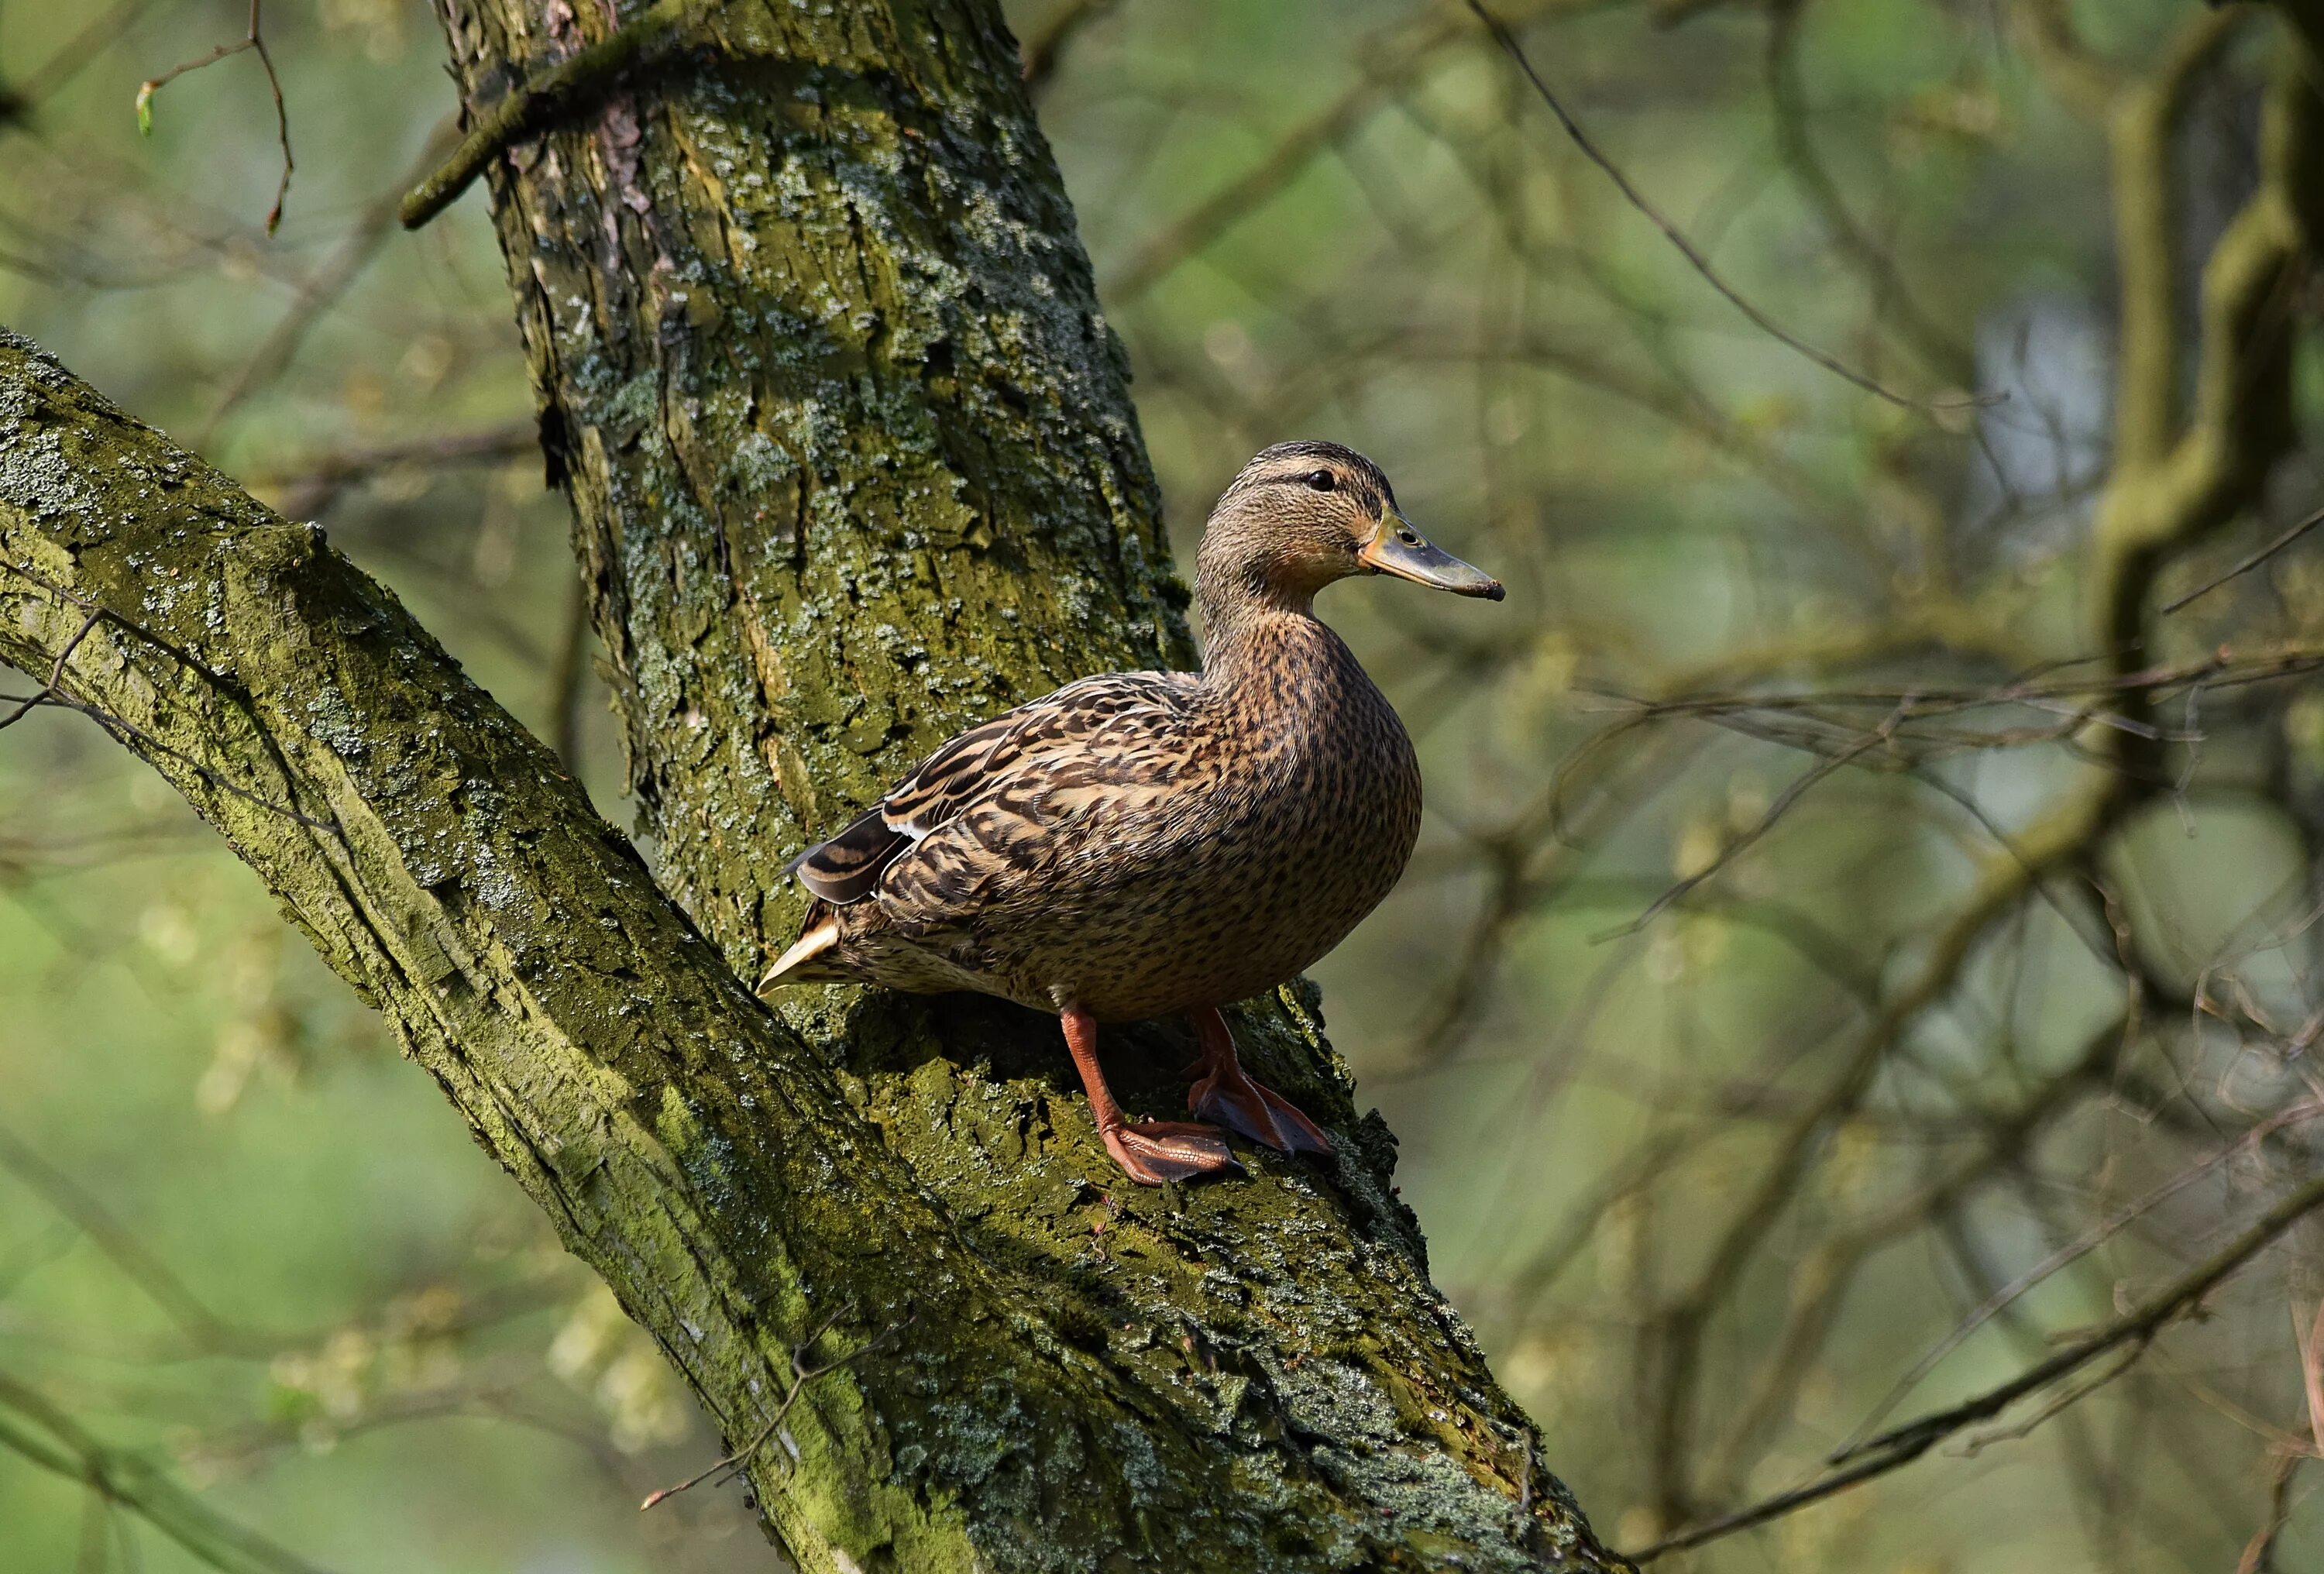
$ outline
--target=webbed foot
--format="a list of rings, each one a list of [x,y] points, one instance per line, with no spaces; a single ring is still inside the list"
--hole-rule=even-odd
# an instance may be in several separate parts
[[[1202,1045],[1201,1057],[1187,1071],[1197,1078],[1188,1092],[1189,1111],[1282,1153],[1305,1152],[1329,1156],[1334,1150],[1332,1142],[1314,1121],[1281,1095],[1250,1078],[1240,1063],[1229,1028],[1214,1008],[1192,1012]]]
[[[1249,1078],[1236,1063],[1230,1062],[1224,1066],[1214,1066],[1189,1090],[1189,1111],[1282,1153],[1306,1152],[1328,1156],[1334,1149],[1321,1128],[1286,1098]]]
[[[1109,1153],[1126,1174],[1139,1184],[1153,1186],[1243,1170],[1215,1128],[1191,1122],[1147,1121],[1122,1125],[1099,1132]]]
[[[1132,1123],[1126,1118],[1109,1089],[1096,1057],[1096,1022],[1090,1013],[1076,1005],[1061,1008],[1061,1021],[1069,1049],[1084,1083],[1101,1138],[1112,1158],[1131,1179],[1143,1185],[1157,1185],[1241,1170],[1222,1134],[1213,1127],[1186,1122],[1154,1121]]]

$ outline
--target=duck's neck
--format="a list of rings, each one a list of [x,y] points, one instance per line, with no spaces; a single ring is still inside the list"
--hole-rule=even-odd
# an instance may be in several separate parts
[[[1198,582],[1197,603],[1204,631],[1204,687],[1225,695],[1278,678],[1286,664],[1301,665],[1320,658],[1328,663],[1344,647],[1314,614],[1312,593],[1299,594],[1261,585],[1215,585],[1205,580]]]

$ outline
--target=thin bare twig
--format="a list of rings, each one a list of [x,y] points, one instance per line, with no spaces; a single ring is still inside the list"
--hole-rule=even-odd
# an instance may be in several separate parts
[[[2263,565],[2274,556],[2291,546],[2324,520],[2324,509],[2319,509],[2261,548],[2220,575],[2177,598],[2161,609],[2161,615],[2169,615],[2239,576]]]
[[[2271,1574],[2276,1566],[2274,1553],[2279,1537],[2291,1514],[2290,1488],[2294,1477],[2307,1455],[2296,1452],[2281,1453],[2271,1480],[2268,1516],[2243,1551],[2236,1564],[2236,1574]]]
[[[1414,79],[1434,57],[1462,38],[1466,30],[1452,12],[1432,13],[1417,25],[1396,25],[1359,41],[1352,51],[1362,77],[1314,115],[1286,130],[1266,153],[1239,175],[1167,223],[1102,281],[1100,295],[1116,311],[1140,299],[1164,277],[1285,190],[1324,152],[1343,147],[1388,102],[1398,101],[1402,85]],[[1522,0],[1527,12],[1541,9],[1541,0]]]
[[[122,717],[87,702],[57,695],[47,703],[84,715],[125,745],[165,758],[189,769],[208,786],[263,810],[281,816],[309,829],[337,837],[342,834],[338,825],[269,799],[263,795],[235,783],[194,757],[166,743]]]
[[[813,1367],[804,1366],[805,1353],[833,1327],[846,1309],[836,1312],[791,1351],[794,1381],[779,1406],[749,1444],[732,1452],[683,1481],[650,1494],[639,1505],[643,1513],[724,1471],[731,1477],[742,1473],[775,1434],[788,1412],[812,1381],[838,1370],[876,1349],[911,1323],[914,1318],[908,1315],[858,1348],[833,1360]]]
[[[1826,1464],[1838,1467],[1865,1451],[1868,1445],[1860,1441],[1932,1369],[1985,1324],[2048,1277],[2083,1256],[2126,1227],[2227,1162],[2245,1153],[2282,1128],[2324,1114],[2324,1104],[2311,1101],[2278,1112],[2237,1138],[2116,1211],[2080,1237],[2055,1250],[1987,1299],[1907,1372],[1849,1438],[1827,1456]]]
[[[1921,307],[1895,260],[1851,213],[1834,178],[1817,152],[1812,138],[1800,69],[1802,23],[1806,0],[1780,0],[1770,6],[1766,72],[1776,149],[1802,192],[1819,213],[1837,248],[1868,281],[1875,317],[1894,318],[1904,337],[1942,375],[1966,382],[1973,376],[1974,355]]]
[[[1761,839],[1819,783],[1890,740],[1895,722],[1903,718],[1902,705],[1886,724],[1838,753],[1823,759],[1792,782],[1754,824],[1729,842],[1706,867],[1674,882],[1628,925],[1591,936],[1594,944],[1636,934],[1664,911],[1719,872]]]
[[[306,461],[297,468],[261,474],[249,479],[253,487],[278,493],[272,506],[287,519],[309,520],[319,517],[346,491],[378,475],[410,465],[429,469],[456,464],[491,464],[538,455],[540,442],[537,423],[529,419],[508,426],[326,455]]]
[[[81,1184],[41,1156],[5,1127],[0,1127],[0,1165],[32,1191],[101,1252],[164,1313],[190,1344],[205,1351],[248,1354],[271,1354],[287,1342],[284,1337],[270,1336],[227,1322],[209,1309],[180,1277]]]
[[[1675,224],[1659,210],[1591,138],[1545,81],[1508,28],[1480,0],[1468,0],[1468,5],[1497,42],[1519,68],[1577,148],[1613,182],[1627,202],[1655,226],[1698,274],[1755,326],[1810,361],[1859,389],[1899,407],[1930,412],[1950,412],[1970,410],[2002,402],[2006,394],[1971,395],[1957,399],[1923,400],[1901,393],[1858,372],[1786,330],[1734,288]]]
[[[2184,731],[2166,730],[2108,708],[2103,701],[2162,695],[2198,686],[2213,691],[2303,675],[2324,667],[2324,647],[2289,644],[2240,657],[2224,649],[2191,660],[2095,677],[2036,677],[1985,688],[1922,689],[1873,686],[1853,690],[1798,691],[1787,694],[1696,694],[1649,699],[1600,687],[1594,691],[1631,708],[1631,713],[1582,748],[1584,752],[1640,726],[1668,718],[1698,718],[1759,740],[1823,755],[1852,750],[1860,759],[1863,739],[1880,736],[1849,713],[1877,708],[1903,713],[1881,723],[1898,753],[1894,760],[1872,759],[1867,768],[1908,770],[1948,753],[2067,742],[2092,725],[2157,743],[2190,743],[2198,741]],[[1930,724],[2013,704],[2057,714],[2056,723],[1985,730]]]
[[[2170,1324],[2195,1309],[2208,1293],[2296,1223],[2324,1204],[2324,1177],[2318,1177],[2286,1195],[2219,1253],[2120,1317],[1994,1389],[1894,1429],[1866,1444],[1854,1463],[1738,1512],[1676,1533],[1628,1556],[1638,1564],[1772,1521],[1912,1462],[1946,1438],[2001,1413],[2018,1401],[2078,1373],[2093,1361],[2125,1347],[2141,1352]]]
[[[244,51],[254,52],[265,72],[276,114],[282,167],[275,197],[264,221],[269,236],[278,230],[294,166],[285,106],[280,78],[262,32],[262,0],[250,0],[246,34],[243,39],[217,46],[206,54],[182,62],[141,83],[134,102],[140,133],[151,136],[152,124],[152,100],[160,88],[178,78]]]
[[[231,697],[239,697],[221,676],[184,650],[140,624],[89,599],[66,590],[21,565],[0,558],[0,566],[87,612],[87,618],[52,667],[49,686],[21,701],[8,720],[14,721],[36,705],[48,704],[83,714],[121,741],[179,763],[214,788],[335,838],[343,835],[337,825],[270,799],[229,780],[202,761],[168,744],[115,713],[64,694],[58,685],[63,675],[63,659],[98,621],[108,621],[168,654],[205,678],[215,688]]]
[[[300,286],[298,299],[254,352],[199,428],[194,446],[205,448],[223,421],[248,398],[287,371],[311,328],[346,293],[395,228],[402,189],[434,167],[454,142],[457,124],[448,118],[431,132],[412,172],[398,179],[394,186],[366,207],[331,260]]]
[[[75,650],[103,617],[102,612],[92,610],[60,649],[42,688],[33,694],[14,702],[14,708],[0,719],[0,730],[16,723],[36,707],[61,699],[59,687],[65,668]]]

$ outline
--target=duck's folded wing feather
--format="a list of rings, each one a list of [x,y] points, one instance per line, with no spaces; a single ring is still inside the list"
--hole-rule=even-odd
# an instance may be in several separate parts
[[[1028,830],[1047,801],[1066,809],[1095,784],[1132,778],[1152,759],[1156,743],[1180,722],[1195,684],[1191,675],[1170,673],[1108,674],[1078,681],[957,735],[914,768],[873,806],[832,838],[805,851],[793,866],[811,892],[836,905],[849,904],[880,890],[882,878],[899,855],[973,811],[996,833]]]
[[[873,806],[825,842],[807,848],[785,872],[797,874],[813,895],[835,905],[848,905],[871,893],[895,854],[909,844],[909,839],[887,824],[880,806]]]

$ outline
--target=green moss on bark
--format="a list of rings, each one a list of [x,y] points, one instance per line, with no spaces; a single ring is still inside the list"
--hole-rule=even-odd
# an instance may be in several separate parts
[[[687,42],[575,123],[505,159],[492,177],[493,207],[545,420],[575,510],[576,543],[613,667],[641,811],[665,883],[739,969],[751,972],[795,930],[799,897],[780,872],[785,861],[956,728],[1088,672],[1193,659],[1119,340],[1105,324],[1059,178],[1018,78],[1016,46],[987,2],[922,5],[704,5]],[[1328,1567],[1386,1558],[1452,1567],[1399,1526],[1526,1560],[1536,1535],[1510,1519],[1532,1446],[1527,1424],[1426,1280],[1419,1234],[1388,1188],[1386,1128],[1357,1121],[1343,1069],[1323,1043],[1313,1007],[1248,1010],[1240,1025],[1253,1061],[1355,1139],[1335,1170],[1259,1162],[1252,1183],[1160,1197],[1121,1185],[1100,1151],[1048,1020],[981,1001],[905,1001],[837,990],[790,996],[783,1008],[899,1157],[1059,1331],[1131,1381],[1230,1472],[1246,1507],[1272,1527],[1249,1551],[1305,1543]],[[479,112],[600,36],[587,22],[560,32],[533,0],[445,0],[441,9],[467,102]],[[1109,1053],[1131,1102],[1168,1113],[1185,1042],[1168,1026],[1111,1036]],[[1527,1496],[1555,1546],[1579,1533],[1562,1489],[1546,1479]],[[1313,1515],[1316,1490],[1346,1511]]]

